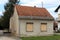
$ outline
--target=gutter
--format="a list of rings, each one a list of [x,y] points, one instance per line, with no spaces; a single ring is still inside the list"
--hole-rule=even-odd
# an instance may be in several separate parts
[[[54,18],[50,17],[41,17],[37,16],[39,17],[35,16],[19,16],[19,19],[24,19],[35,20],[54,20]]]

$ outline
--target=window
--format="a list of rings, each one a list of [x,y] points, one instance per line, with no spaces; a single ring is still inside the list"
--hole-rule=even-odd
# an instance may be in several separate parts
[[[46,32],[47,30],[47,23],[41,23],[41,28],[40,26],[41,32]]]
[[[58,14],[59,19],[60,18],[60,14]]]
[[[33,23],[29,23],[31,22],[27,23],[27,32],[32,32],[33,30]]]

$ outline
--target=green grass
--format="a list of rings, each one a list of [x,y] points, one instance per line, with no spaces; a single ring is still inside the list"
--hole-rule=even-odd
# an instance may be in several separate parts
[[[22,40],[60,40],[60,35],[55,35],[53,36],[45,36],[33,37],[21,37]]]

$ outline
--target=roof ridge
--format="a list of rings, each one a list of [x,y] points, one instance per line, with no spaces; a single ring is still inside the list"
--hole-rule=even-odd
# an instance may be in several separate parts
[[[17,6],[25,7],[34,8],[39,8],[37,9],[41,8],[44,9],[42,8],[47,9],[43,7],[38,7],[28,6],[18,5],[14,5]]]

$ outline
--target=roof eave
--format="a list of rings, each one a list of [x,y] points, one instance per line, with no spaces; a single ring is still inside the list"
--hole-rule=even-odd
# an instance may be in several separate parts
[[[55,11],[56,12],[58,12],[59,7],[60,9],[60,4]]]
[[[19,19],[25,19],[36,20],[54,20],[54,18],[46,17],[39,17],[33,16],[35,17],[31,16],[19,16]]]

